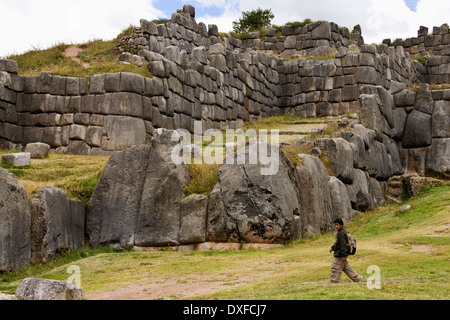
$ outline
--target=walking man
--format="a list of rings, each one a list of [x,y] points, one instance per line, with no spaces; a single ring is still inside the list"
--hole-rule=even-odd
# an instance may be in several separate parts
[[[341,276],[343,271],[349,278],[355,282],[362,282],[363,277],[359,275],[352,268],[349,264],[347,259],[348,253],[348,236],[346,231],[343,227],[344,223],[342,219],[336,219],[334,222],[337,232],[335,244],[331,247],[329,251],[330,253],[334,251],[334,256],[335,258],[332,264],[331,270],[330,283],[339,283]]]

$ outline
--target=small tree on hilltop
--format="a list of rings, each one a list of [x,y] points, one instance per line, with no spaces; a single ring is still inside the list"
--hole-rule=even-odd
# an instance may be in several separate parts
[[[242,17],[237,21],[233,21],[233,28],[234,32],[238,33],[247,32],[258,31],[263,28],[270,27],[272,19],[274,18],[274,14],[272,13],[271,9],[262,10],[260,7],[256,10],[248,11],[242,13]]]

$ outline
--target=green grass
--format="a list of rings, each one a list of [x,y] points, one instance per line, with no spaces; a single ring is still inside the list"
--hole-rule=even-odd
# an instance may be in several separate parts
[[[9,172],[15,175],[16,179],[24,186],[26,191],[30,198],[35,191],[45,186],[52,186],[63,190],[69,198],[77,199],[88,205],[91,195],[110,156],[87,156],[65,155],[50,153],[48,158],[44,159],[33,159],[30,166],[15,168],[9,165],[2,163],[0,165]],[[0,150],[0,155],[12,152]]]
[[[412,207],[411,211],[399,212],[399,205],[391,204],[355,217],[353,221],[344,227],[358,240],[358,252],[350,260],[352,267],[366,279],[371,275],[367,273],[368,266],[377,265],[381,270],[381,289],[370,290],[365,284],[353,284],[344,274],[339,285],[328,283],[332,256],[327,252],[334,240],[334,234],[322,234],[306,239],[296,240],[281,248],[266,250],[193,252],[184,253],[167,250],[159,252],[115,252],[104,249],[99,250],[83,249],[66,253],[47,266],[30,265],[16,272],[0,274],[0,292],[13,293],[24,277],[36,277],[63,280],[68,279],[67,268],[72,264],[81,268],[82,286],[88,297],[126,287],[134,284],[143,292],[152,291],[155,286],[162,286],[168,281],[173,281],[181,288],[186,285],[198,286],[210,282],[215,289],[206,294],[196,295],[175,287],[164,295],[164,298],[214,300],[218,299],[243,300],[335,300],[360,299],[369,300],[436,299],[447,300],[450,292],[450,270],[448,264],[449,255],[450,185],[442,186],[426,190],[419,196],[407,201]],[[431,252],[410,252],[418,244],[429,247]]]
[[[132,29],[132,25],[114,39],[106,41],[97,39],[81,44],[76,45],[84,50],[78,56],[84,63],[89,63],[89,67],[86,68],[76,61],[64,55],[65,50],[73,44],[59,43],[47,49],[34,49],[22,54],[15,54],[8,57],[8,59],[17,61],[19,66],[19,74],[23,76],[32,76],[39,75],[45,71],[50,71],[55,75],[75,77],[82,77],[106,73],[129,72],[139,74],[151,78],[153,77],[146,65],[139,67],[133,64],[127,65],[118,63],[119,54],[114,49],[119,45],[121,37],[129,35]]]

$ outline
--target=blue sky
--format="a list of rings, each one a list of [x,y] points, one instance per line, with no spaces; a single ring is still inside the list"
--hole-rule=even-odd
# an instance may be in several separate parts
[[[250,11],[258,8],[271,9],[275,16],[273,24],[282,25],[290,21],[301,21],[307,18],[314,20],[326,20],[351,29],[357,24],[361,25],[366,43],[381,43],[383,39],[407,38],[417,36],[417,31],[422,24],[430,29],[449,22],[450,0],[313,0],[141,0],[79,0],[75,1],[51,0],[0,0],[0,45],[0,58],[15,53],[20,53],[35,48],[45,48],[60,43],[81,43],[94,39],[112,39],[130,24],[139,25],[141,17],[150,20],[171,17],[172,13],[189,3],[196,8],[196,21],[207,24],[216,24],[221,32],[228,32],[232,30],[232,22],[240,18],[243,11]]]
[[[417,7],[418,0],[405,0],[405,4],[407,5],[410,10],[415,11],[416,11],[416,7]]]
[[[170,18],[172,14],[178,9],[182,9],[185,4],[190,4],[195,1],[186,2],[188,1],[172,0],[158,0],[154,2],[154,6],[159,9],[163,12],[166,18]],[[224,12],[224,8],[212,5],[207,7],[205,6],[195,6],[196,10],[196,16],[204,16],[208,15],[215,16],[221,16]]]

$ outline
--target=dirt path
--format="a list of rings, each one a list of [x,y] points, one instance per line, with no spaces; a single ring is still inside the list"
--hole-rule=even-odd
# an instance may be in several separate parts
[[[214,279],[214,281],[205,276],[200,278],[193,279],[189,278],[171,279],[164,281],[149,283],[134,284],[112,291],[89,295],[87,300],[170,300],[196,296],[215,292],[243,285],[252,280],[249,278],[244,278],[225,280]]]
[[[78,54],[84,50],[82,49],[77,46],[72,46],[68,48],[67,48],[64,53],[65,56],[72,59],[82,65],[83,67],[88,68],[89,68],[90,65],[88,63],[84,62],[79,58],[78,59]]]

